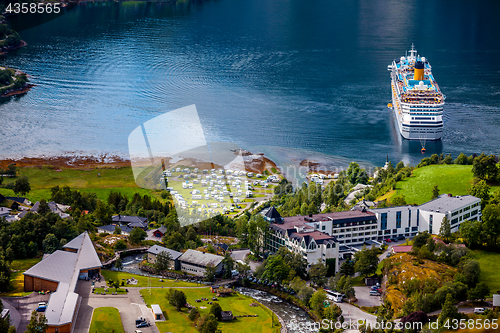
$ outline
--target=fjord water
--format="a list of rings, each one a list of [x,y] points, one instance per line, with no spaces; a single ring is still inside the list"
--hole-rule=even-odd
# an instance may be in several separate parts
[[[427,154],[438,153],[499,153],[500,129],[500,3],[496,1],[472,2],[468,1],[440,2],[427,0],[395,1],[367,1],[239,0],[193,1],[186,0],[174,2],[83,2],[65,14],[52,20],[20,15],[9,18],[13,27],[29,45],[0,59],[0,64],[26,71],[36,86],[27,95],[0,102],[0,157],[54,155],[75,152],[89,154],[104,153],[127,154],[127,139],[130,132],[139,125],[165,112],[195,103],[208,141],[230,141],[255,152],[278,146],[281,152],[295,147],[295,157],[300,158],[301,152],[359,160],[381,165],[388,154],[391,160],[417,163],[422,156],[420,142],[403,141],[396,130],[391,112],[386,106],[390,99],[390,77],[386,67],[414,44],[420,55],[428,58],[440,87],[446,96],[444,135],[441,142],[426,144]]]

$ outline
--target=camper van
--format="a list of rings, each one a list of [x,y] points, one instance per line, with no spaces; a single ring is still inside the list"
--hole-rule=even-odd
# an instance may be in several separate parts
[[[336,292],[335,292],[328,290],[327,292],[329,297],[328,298],[337,303],[341,303],[344,296],[343,294]]]

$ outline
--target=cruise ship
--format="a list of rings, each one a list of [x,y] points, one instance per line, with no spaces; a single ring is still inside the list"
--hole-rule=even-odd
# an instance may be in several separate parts
[[[392,104],[387,105],[393,108],[398,129],[402,137],[406,139],[423,141],[428,140],[438,140],[442,138],[443,124],[442,116],[445,97],[442,93],[431,71],[431,66],[425,57],[420,57],[412,44],[412,48],[407,55],[393,61],[391,65],[388,65],[388,70],[391,72]]]

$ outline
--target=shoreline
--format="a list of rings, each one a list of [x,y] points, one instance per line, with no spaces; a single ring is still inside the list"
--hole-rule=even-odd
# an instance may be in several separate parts
[[[28,83],[26,85],[21,88],[16,90],[12,90],[5,92],[0,95],[1,98],[6,98],[18,95],[21,95],[26,93],[31,90],[31,88],[35,87],[37,85]]]

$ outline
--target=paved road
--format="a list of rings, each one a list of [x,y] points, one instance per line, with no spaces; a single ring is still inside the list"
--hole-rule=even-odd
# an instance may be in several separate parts
[[[91,293],[92,286],[90,281],[81,281],[78,282],[77,291],[82,298],[75,325],[74,333],[88,333],[94,309],[100,307],[114,307],[118,309],[120,314],[125,333],[132,333],[136,330],[135,323],[135,319],[142,317],[148,319],[152,325],[150,328],[141,328],[142,333],[158,333],[155,325],[153,315],[150,309],[146,307],[138,288],[128,288],[129,293],[125,295],[96,295]]]
[[[244,261],[245,257],[250,253],[250,250],[233,250],[231,254],[231,257],[235,260],[240,260]],[[250,267],[252,271],[255,271],[257,267],[261,265],[263,263],[254,261],[251,260],[249,263]]]
[[[360,307],[363,306],[369,307],[378,306],[382,304],[382,301],[380,296],[370,296],[370,291],[371,291],[370,287],[366,286],[362,287],[354,287],[355,291],[356,297],[359,300],[356,302]]]
[[[15,312],[11,310],[13,318],[13,323],[15,324],[17,332],[25,332],[27,326],[31,317],[31,312],[37,308],[39,302],[48,302],[50,295],[41,295],[35,292],[26,297],[14,298],[3,298],[2,300],[5,306],[8,303],[10,309],[14,308]]]
[[[373,326],[376,321],[376,316],[365,312],[358,308],[348,303],[336,303],[342,310],[345,321],[343,322],[352,323],[357,323],[358,320],[365,321]],[[354,329],[350,328],[344,331],[346,333],[359,333],[359,329],[357,328]]]

